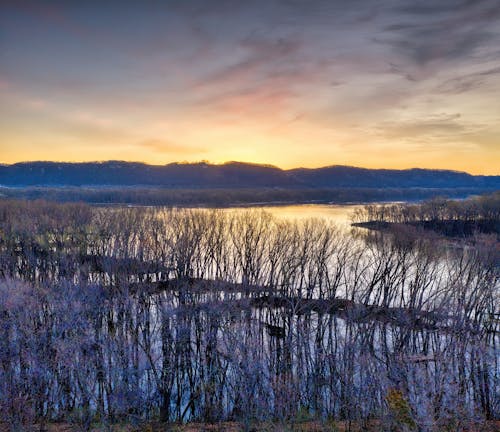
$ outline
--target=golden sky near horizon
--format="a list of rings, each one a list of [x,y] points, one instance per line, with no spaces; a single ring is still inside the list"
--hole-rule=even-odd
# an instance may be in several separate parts
[[[177,161],[207,161],[218,163],[233,160],[277,165],[282,168],[313,167],[337,164],[379,168],[436,168],[462,170],[475,174],[500,174],[500,6],[488,1],[459,2],[451,0],[415,2],[402,0],[373,3],[367,0],[267,1],[235,2],[190,0],[185,2],[90,2],[2,2],[0,10],[0,164],[32,160],[78,161],[125,160],[162,164]]]

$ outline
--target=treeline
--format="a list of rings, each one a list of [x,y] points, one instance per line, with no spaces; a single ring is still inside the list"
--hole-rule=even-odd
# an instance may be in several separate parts
[[[425,241],[395,242],[385,236],[357,237],[324,220],[282,221],[260,211],[168,210],[157,208],[100,208],[77,204],[56,204],[44,202],[0,201],[0,419],[15,432],[30,424],[56,421],[75,422],[87,429],[94,423],[140,422],[152,419],[175,421],[236,419],[248,425],[257,420],[289,420],[305,414],[319,418],[346,419],[368,424],[374,418],[387,430],[432,430],[443,425],[459,431],[471,423],[500,418],[499,299],[499,274],[490,250],[439,248]]]
[[[134,187],[40,187],[12,188],[0,187],[0,197],[9,198],[35,200],[40,199],[58,202],[82,202],[105,205],[120,204],[170,206],[199,206],[216,207],[261,204],[330,203],[338,203],[400,201],[422,200],[438,196],[444,196],[454,198],[463,198],[471,195],[486,192],[483,188],[452,188],[448,189],[422,188],[306,188],[228,188],[228,183],[225,188],[169,189]]]
[[[485,195],[469,198],[465,200],[453,200],[441,198],[436,198],[417,204],[401,203],[381,205],[368,205],[356,210],[352,218],[354,223],[367,226],[380,227],[385,223],[394,224],[406,224],[434,230],[450,236],[469,236],[476,232],[489,234],[493,233],[500,234],[500,191]]]

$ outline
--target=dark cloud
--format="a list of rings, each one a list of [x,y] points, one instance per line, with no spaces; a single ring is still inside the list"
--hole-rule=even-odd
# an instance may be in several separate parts
[[[386,35],[375,39],[379,42],[384,43],[390,46],[402,55],[412,60],[415,65],[423,66],[434,61],[453,61],[480,55],[477,50],[486,46],[494,47],[499,43],[498,22],[500,15],[500,3],[487,0],[475,1],[439,1],[405,2],[394,9],[387,17],[394,22],[387,25],[383,29]]]

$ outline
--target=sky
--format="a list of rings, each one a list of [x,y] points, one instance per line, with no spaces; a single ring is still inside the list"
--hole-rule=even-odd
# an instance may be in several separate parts
[[[80,161],[117,160],[142,161],[159,165],[177,161],[241,161],[276,165],[283,168],[349,165],[373,168],[436,168],[460,170],[476,174],[500,174],[500,0],[242,0],[84,1],[0,0],[0,164],[32,160]]]

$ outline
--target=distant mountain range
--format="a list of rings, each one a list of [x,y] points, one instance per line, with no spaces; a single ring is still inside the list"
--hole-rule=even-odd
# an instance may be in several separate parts
[[[272,166],[233,162],[217,165],[205,163],[174,163],[166,165],[148,165],[143,163],[115,161],[84,163],[38,162],[26,162],[9,165],[0,165],[0,185],[11,187],[48,186],[136,187],[134,186],[179,189],[258,188],[388,188],[461,188],[500,189],[500,176],[475,176],[467,173],[447,170],[413,169],[403,170],[369,169],[346,166],[334,166],[312,169],[301,168],[285,170]]]

